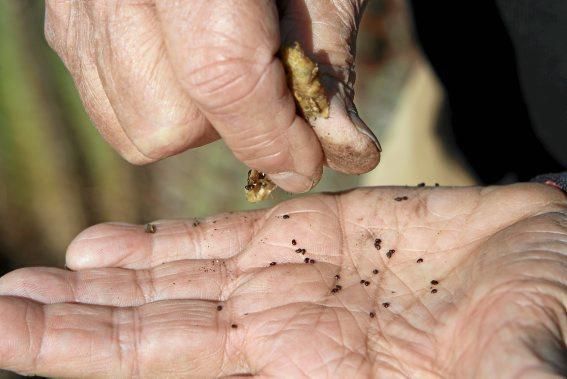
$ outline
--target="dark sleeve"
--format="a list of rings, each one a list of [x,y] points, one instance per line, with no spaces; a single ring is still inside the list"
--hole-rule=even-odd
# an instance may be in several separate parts
[[[530,116],[536,134],[545,146],[565,168],[567,163],[567,0],[548,0],[544,1],[522,0],[496,0],[504,22],[514,46],[519,78]]]
[[[567,192],[567,171],[564,172],[539,175],[531,180],[533,182],[541,183],[554,186],[566,192]]]

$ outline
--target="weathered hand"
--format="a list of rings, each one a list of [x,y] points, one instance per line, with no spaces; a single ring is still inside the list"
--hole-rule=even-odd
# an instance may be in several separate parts
[[[74,79],[88,113],[104,138],[129,161],[139,164],[155,161],[217,139],[220,135],[238,159],[251,167],[270,174],[273,180],[287,191],[298,192],[308,190],[319,180],[324,159],[321,149],[323,145],[327,164],[334,169],[348,173],[368,172],[379,162],[379,152],[373,135],[356,113],[353,102],[355,38],[365,0],[280,0],[129,0],[91,1],[47,0],[45,31],[48,42],[62,58]],[[292,95],[288,89],[281,62],[276,57],[281,43],[290,44],[298,40],[307,53],[318,62],[331,103],[330,119],[317,119],[313,128],[297,115]]]
[[[68,250],[67,265],[77,272],[48,268],[25,268],[8,274],[0,280],[0,367],[24,373],[57,376],[159,377],[207,377],[246,374],[269,377],[480,377],[548,377],[565,374],[566,294],[567,214],[565,196],[559,191],[538,184],[483,188],[394,188],[360,189],[338,195],[319,195],[288,201],[272,209],[248,213],[224,214],[199,221],[156,221],[156,232],[147,234],[142,226],[108,224],[92,227],[77,237]]]

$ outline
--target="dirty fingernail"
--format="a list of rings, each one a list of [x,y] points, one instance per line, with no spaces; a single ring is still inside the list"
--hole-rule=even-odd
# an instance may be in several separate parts
[[[348,110],[348,115],[358,131],[370,138],[374,143],[380,152],[382,152],[381,146],[377,138],[372,131],[360,117],[355,109]]]
[[[275,182],[278,186],[287,191],[296,193],[300,193],[309,191],[316,183],[313,179],[297,173],[293,172],[281,172],[283,173],[269,174],[270,179]]]

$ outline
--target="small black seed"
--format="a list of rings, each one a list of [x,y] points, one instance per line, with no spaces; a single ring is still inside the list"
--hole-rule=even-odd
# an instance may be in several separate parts
[[[233,324],[230,326],[234,329],[238,328],[238,325],[237,324]]]
[[[271,261],[270,266],[272,266],[276,265],[276,262],[272,262]]]
[[[422,263],[423,261],[422,257],[421,259],[420,257],[419,260],[418,258],[416,262],[418,263]]]
[[[304,261],[304,263],[309,263],[310,262],[309,258],[305,258]]]
[[[217,311],[220,311],[224,308],[220,305],[219,305],[216,307]]]
[[[249,184],[244,186],[245,190],[250,191],[252,189],[253,189],[254,186]]]
[[[439,183],[435,183],[435,187],[439,187]]]
[[[335,279],[339,280],[341,278],[339,274],[336,274],[335,277]]]
[[[439,291],[436,289],[432,289],[431,292],[433,294],[437,293]]]
[[[292,239],[291,243],[293,243],[291,244],[295,246],[297,243],[295,239]]]
[[[431,283],[433,285],[437,285],[439,282],[436,280],[431,280],[430,284]]]
[[[365,282],[365,280],[360,280],[360,284],[364,284]]]
[[[342,288],[342,286],[341,285],[337,285],[334,287],[338,290],[341,290]]]
[[[286,214],[281,217],[284,219],[289,219],[290,217],[290,216]]]
[[[390,259],[395,253],[396,252],[395,249],[390,249],[386,254],[387,258],[389,258]]]
[[[332,290],[331,288],[331,293],[337,293],[339,290],[337,288],[333,288]]]
[[[384,308],[388,308],[390,305],[390,303],[386,302],[382,303],[382,304]]]
[[[309,262],[310,264],[314,264],[315,262],[315,260],[314,259],[310,259]]]
[[[420,183],[416,186],[419,187],[424,187],[425,185],[425,183],[421,182],[423,183]]]
[[[375,239],[374,243],[374,247],[378,250],[382,249],[381,248],[381,244],[382,240],[380,239]]]
[[[371,272],[375,275],[379,273],[379,270],[377,269],[375,269]]]
[[[370,318],[374,318],[375,317],[375,313],[374,312],[370,312],[369,314]]]
[[[369,286],[370,284],[370,282],[369,281],[365,281],[364,284],[365,286]]]

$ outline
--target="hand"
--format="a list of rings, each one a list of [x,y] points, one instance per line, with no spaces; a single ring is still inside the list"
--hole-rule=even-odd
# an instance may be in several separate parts
[[[321,144],[329,167],[347,173],[364,173],[375,167],[380,157],[376,138],[357,115],[353,103],[355,38],[365,0],[316,1],[296,0],[194,0],[188,1],[146,0],[80,1],[46,0],[46,40],[62,58],[73,77],[87,111],[103,137],[126,159],[137,164],[152,162],[213,141],[221,137],[239,160],[251,167],[270,174],[271,178],[285,190],[296,192],[309,190],[320,178],[324,159]],[[293,97],[288,89],[282,65],[276,56],[281,44],[291,44],[298,40],[307,53],[318,62],[323,81],[331,102],[330,119],[318,119],[313,128],[297,115]]]
[[[122,224],[104,224],[87,229],[72,243],[67,254],[67,265],[76,272],[47,268],[26,268],[7,274],[0,281],[0,367],[24,373],[52,376],[165,377],[207,377],[243,374],[285,377],[549,377],[565,373],[565,338],[567,331],[565,281],[567,245],[567,204],[561,191],[532,184],[484,188],[401,188],[360,189],[339,195],[311,196],[286,202],[272,209],[246,213],[224,214],[198,221],[159,221],[154,234],[144,232],[144,227]]]

